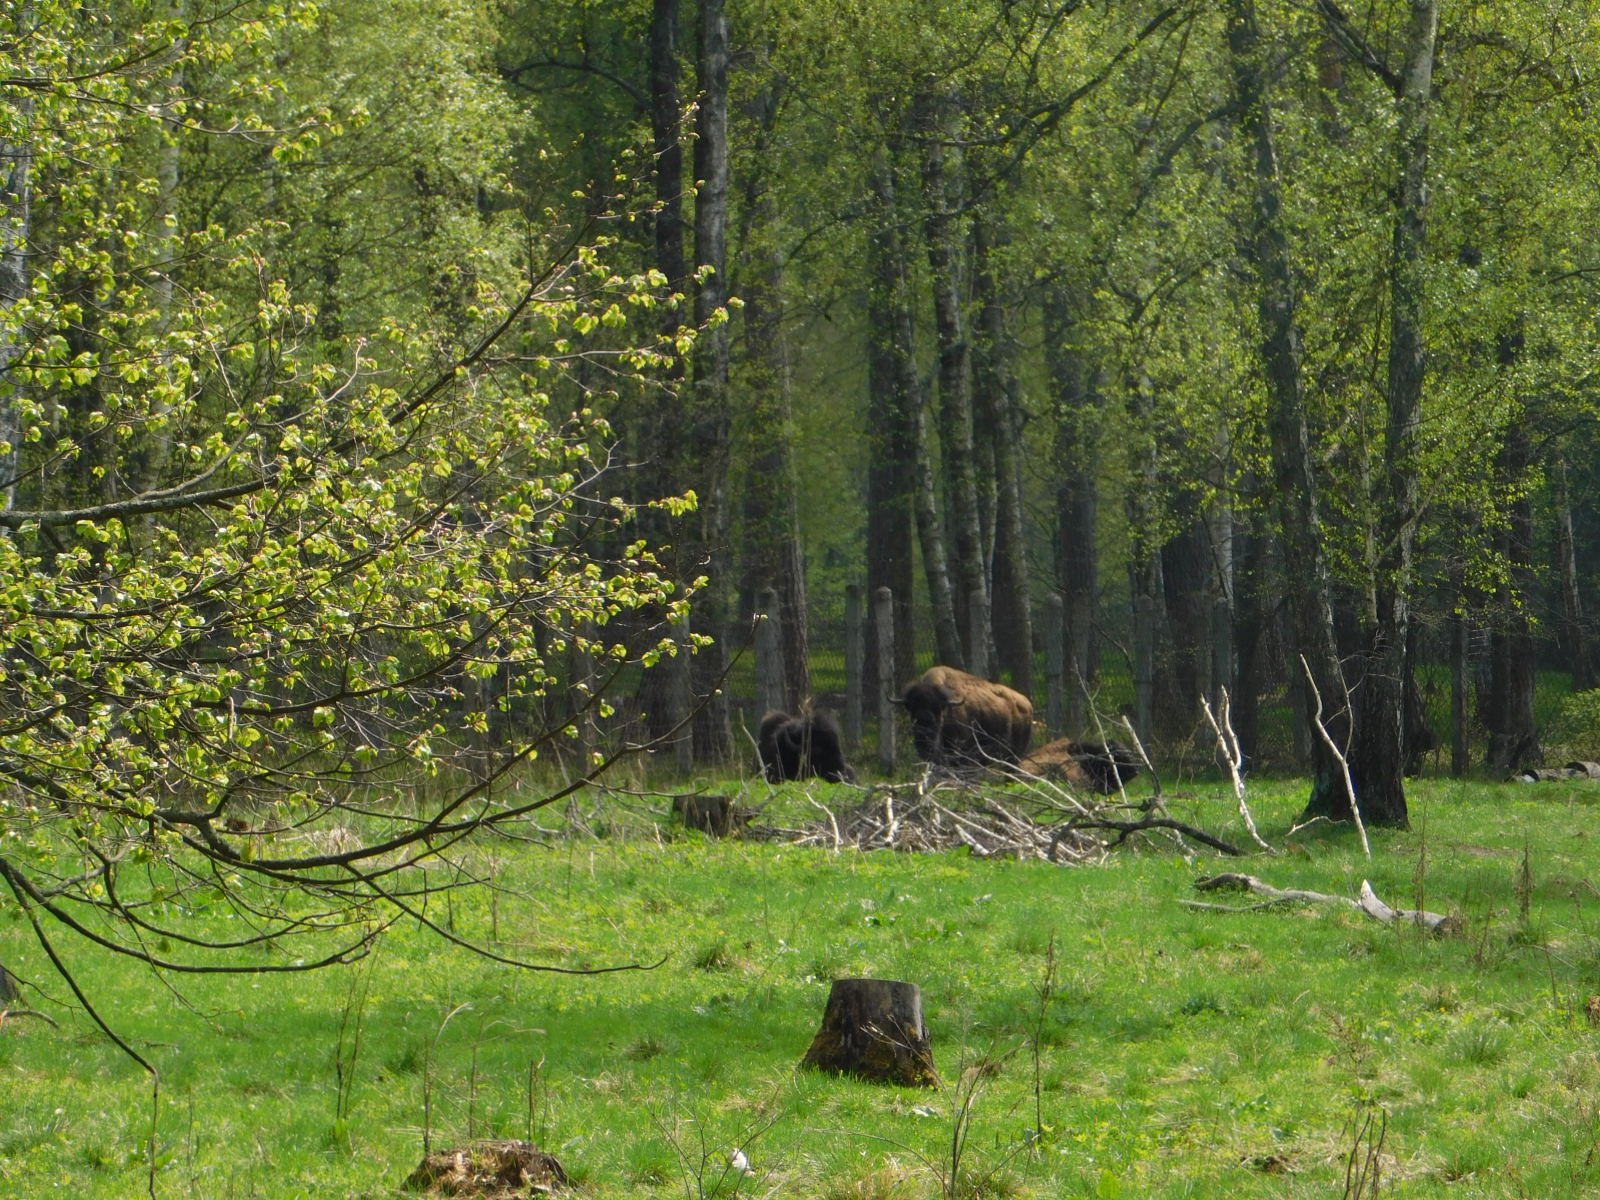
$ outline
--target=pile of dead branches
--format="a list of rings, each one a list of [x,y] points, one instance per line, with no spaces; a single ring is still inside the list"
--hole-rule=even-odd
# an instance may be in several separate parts
[[[951,775],[928,776],[913,783],[867,787],[860,802],[847,808],[831,808],[808,794],[817,818],[796,829],[753,823],[743,833],[748,838],[831,849],[890,850],[927,853],[966,847],[974,856],[1042,860],[1067,864],[1099,862],[1133,833],[1148,832],[1172,839],[1181,851],[1185,835],[1231,855],[1238,849],[1166,816],[1158,801],[1135,806],[1111,797],[1078,798],[1059,786],[1038,781],[1020,788],[1014,778],[1002,789],[993,773],[970,779]]]
[[[831,849],[890,850],[925,853],[967,847],[976,857],[996,857],[1078,863],[1103,859],[1107,849],[1097,836],[1070,828],[1063,813],[1057,819],[1041,821],[1013,799],[1004,800],[952,783],[929,787],[921,783],[868,787],[860,804],[836,811],[811,798],[819,818],[798,829],[751,826],[745,836]]]

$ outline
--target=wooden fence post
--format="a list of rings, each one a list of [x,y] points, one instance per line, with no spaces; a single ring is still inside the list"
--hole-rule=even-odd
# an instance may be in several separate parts
[[[1049,737],[1073,736],[1077,731],[1064,729],[1065,704],[1064,605],[1063,597],[1052,592],[1046,599],[1044,622],[1046,697],[1046,724]]]
[[[878,707],[879,727],[879,765],[885,774],[892,774],[896,767],[897,745],[894,698],[889,673],[880,668]],[[894,603],[892,591],[887,587],[880,587],[875,594],[875,621],[879,662],[892,664],[894,660]]]
[[[778,598],[776,590],[769,587],[759,591],[757,606],[757,622],[754,634],[758,697],[761,715],[772,710],[785,710],[784,669]]]
[[[844,732],[847,745],[853,749],[860,747],[862,737],[865,651],[865,629],[862,607],[862,588],[856,584],[849,584],[846,589],[845,612],[845,686]]]

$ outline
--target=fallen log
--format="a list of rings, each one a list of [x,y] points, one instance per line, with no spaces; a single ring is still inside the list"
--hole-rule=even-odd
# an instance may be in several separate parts
[[[1191,901],[1184,901],[1186,906],[1214,911],[1246,912],[1290,904],[1320,903],[1353,908],[1382,923],[1412,923],[1440,936],[1458,934],[1464,931],[1464,922],[1457,916],[1418,910],[1394,909],[1379,899],[1368,881],[1363,880],[1356,899],[1305,890],[1276,888],[1251,875],[1235,873],[1224,873],[1195,881],[1194,888],[1199,891],[1243,891],[1263,898],[1263,903],[1244,907],[1217,905]]]

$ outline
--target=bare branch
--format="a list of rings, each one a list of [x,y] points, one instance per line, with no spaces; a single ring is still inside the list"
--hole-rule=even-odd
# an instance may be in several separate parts
[[[1306,657],[1302,654],[1300,658],[1315,704],[1313,723],[1331,753],[1340,765],[1354,822],[1358,832],[1365,856],[1371,858],[1371,849],[1357,800],[1356,793],[1347,758],[1329,732],[1322,718],[1324,709],[1321,695]]]
[[[1270,853],[1276,853],[1275,849],[1260,836],[1248,804],[1241,769],[1243,756],[1229,719],[1229,702],[1227,690],[1223,687],[1219,701],[1222,712],[1220,725],[1207,699],[1202,695],[1201,700],[1202,709],[1216,736],[1219,748],[1229,768],[1240,812],[1250,835],[1257,845]]]

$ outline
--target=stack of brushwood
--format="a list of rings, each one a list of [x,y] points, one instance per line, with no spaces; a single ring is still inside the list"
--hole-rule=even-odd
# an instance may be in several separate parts
[[[870,787],[859,804],[835,812],[811,798],[819,817],[799,828],[753,825],[745,832],[748,837],[826,848],[885,849],[924,853],[966,848],[975,856],[1043,860],[1070,865],[1098,862],[1135,832],[1154,831],[1177,837],[1189,836],[1225,853],[1237,854],[1239,850],[1197,829],[1167,817],[1157,801],[1133,807],[1098,797],[1085,802],[1054,786],[1003,790],[973,785],[956,777],[944,776],[936,780]]]

